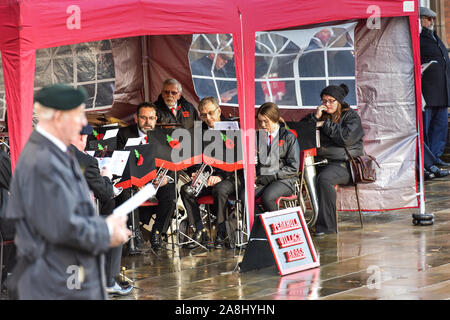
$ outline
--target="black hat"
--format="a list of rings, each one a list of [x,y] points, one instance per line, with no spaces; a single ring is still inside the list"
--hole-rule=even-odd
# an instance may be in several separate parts
[[[40,103],[40,104],[49,108],[60,110],[69,110],[74,109],[81,105],[86,100],[87,96],[86,90],[82,87],[79,87],[76,89],[68,85],[62,84],[56,84],[47,86],[37,91],[34,97],[34,100]]]
[[[436,13],[430,9],[426,7],[420,7],[419,10],[419,16],[423,16],[436,18]]]
[[[323,89],[320,95],[321,97],[324,95],[328,95],[334,97],[341,105],[344,101],[344,99],[347,95],[349,91],[348,86],[343,83],[338,86],[334,85],[330,85]]]
[[[90,124],[86,124],[88,125],[84,126],[80,132],[81,135],[88,135],[92,133],[93,132],[93,128]]]

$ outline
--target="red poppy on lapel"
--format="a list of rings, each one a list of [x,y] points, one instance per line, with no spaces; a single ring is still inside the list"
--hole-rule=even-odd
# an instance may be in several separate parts
[[[233,149],[235,145],[233,141],[229,139],[226,135],[222,133],[221,135],[227,149]]]
[[[285,141],[286,140],[282,140],[280,139],[278,143],[278,144],[280,147],[284,145]]]
[[[294,134],[297,139],[298,137],[296,130],[292,129],[289,129],[290,132]]]
[[[104,135],[103,133],[97,133],[97,131],[95,130],[93,130],[93,134],[96,139],[99,140],[103,139]]]
[[[144,159],[142,155],[136,150],[138,149],[135,149],[135,155],[138,160],[137,161],[137,166],[141,166],[143,163]]]
[[[175,149],[180,148],[180,144],[178,140],[174,140],[171,136],[167,135],[166,136],[167,141],[172,149]]]

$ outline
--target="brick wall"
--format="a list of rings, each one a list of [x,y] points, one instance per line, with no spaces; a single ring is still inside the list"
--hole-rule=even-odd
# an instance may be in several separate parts
[[[445,20],[445,25],[446,33],[447,43],[450,47],[450,0],[444,0],[444,4]]]

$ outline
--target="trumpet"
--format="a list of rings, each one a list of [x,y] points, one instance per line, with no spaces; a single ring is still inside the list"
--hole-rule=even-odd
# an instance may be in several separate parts
[[[167,175],[168,171],[168,169],[161,166],[158,170],[156,176],[152,181],[151,183],[154,185],[155,185],[155,189],[157,192],[159,188],[166,177],[167,177],[168,181],[168,183],[173,183],[174,181],[175,180],[171,177]]]
[[[186,192],[192,196],[197,197],[205,185],[207,185],[209,177],[211,176],[214,170],[211,166],[206,164],[202,164],[202,165],[198,172],[196,176],[192,181],[190,185],[186,187]]]

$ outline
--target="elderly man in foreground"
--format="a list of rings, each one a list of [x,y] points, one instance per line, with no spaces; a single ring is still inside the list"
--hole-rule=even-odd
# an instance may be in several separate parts
[[[96,215],[89,193],[89,188],[77,162],[68,147],[73,139],[87,123],[84,113],[86,93],[82,88],[74,89],[69,86],[57,84],[41,89],[35,95],[35,108],[39,121],[37,127],[32,133],[19,158],[11,185],[11,194],[6,213],[6,217],[15,221],[16,232],[15,241],[17,248],[17,263],[7,284],[14,298],[25,299],[106,299],[104,278],[103,255],[110,247],[117,246],[127,241],[131,233],[126,227],[126,217],[112,214],[105,218]]]

